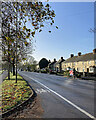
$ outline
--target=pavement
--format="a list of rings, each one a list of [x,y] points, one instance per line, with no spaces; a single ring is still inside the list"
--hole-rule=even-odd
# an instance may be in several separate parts
[[[7,76],[7,71],[4,71],[0,76],[0,85],[2,83],[3,79],[5,79]]]
[[[51,75],[47,74],[30,72],[20,71],[19,74],[24,77],[23,78],[27,80],[34,90],[36,91],[38,97],[39,95],[40,99],[40,103],[44,112],[43,113],[41,116],[41,118],[94,118],[95,115],[94,110],[94,92],[96,92],[96,90],[94,87],[94,86],[96,83],[95,81],[89,80],[88,81],[84,80],[78,80],[80,79],[73,80],[69,78],[61,76]],[[28,119],[28,116],[27,117]]]

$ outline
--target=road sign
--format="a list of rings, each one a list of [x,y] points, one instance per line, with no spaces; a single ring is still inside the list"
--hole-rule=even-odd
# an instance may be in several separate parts
[[[73,71],[71,69],[69,72],[72,77],[73,75]]]

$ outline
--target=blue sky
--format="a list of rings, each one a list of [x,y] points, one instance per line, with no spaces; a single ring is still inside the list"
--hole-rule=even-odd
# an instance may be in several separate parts
[[[57,60],[61,58],[59,57],[64,57],[64,59],[65,59],[69,58],[72,53],[75,55],[77,55],[79,51],[80,52],[83,54],[91,52],[94,48],[94,34],[89,32],[90,28],[94,28],[94,3],[92,2],[76,2],[78,3],[72,2],[51,2],[50,4],[53,10],[54,8],[56,15],[55,19],[55,23],[52,27],[46,24],[46,26],[41,33],[37,33],[35,37],[36,43],[34,43],[36,47],[34,52],[33,55],[38,62],[41,58],[46,58],[49,60],[50,58],[51,62],[55,57]],[[58,30],[55,28],[56,24],[59,28]],[[47,31],[51,30],[52,31],[51,34]]]

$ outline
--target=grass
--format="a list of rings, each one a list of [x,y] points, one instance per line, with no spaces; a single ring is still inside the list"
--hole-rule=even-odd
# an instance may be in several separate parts
[[[28,99],[32,92],[30,87],[28,85],[26,81],[25,81],[19,74],[17,78],[18,80],[16,84],[15,81],[15,76],[12,75],[12,72],[10,77],[11,79],[12,80],[8,80],[8,78],[7,78],[3,81],[1,87],[0,85],[2,97],[2,105],[0,105],[0,110],[3,112],[7,112],[5,111],[9,110],[19,104]]]
[[[4,71],[5,70],[0,70],[0,76]]]

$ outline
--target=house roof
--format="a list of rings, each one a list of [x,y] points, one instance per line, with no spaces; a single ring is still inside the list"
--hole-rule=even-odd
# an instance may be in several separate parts
[[[77,58],[77,61],[84,61],[95,60],[96,58],[96,52],[95,54],[91,53],[87,53],[87,54],[82,55]]]
[[[52,65],[56,63],[58,61],[54,61],[50,63],[48,64],[51,65]]]
[[[66,63],[72,62],[85,61],[96,60],[96,52],[95,54],[91,53],[89,53],[79,56],[75,56],[71,58],[72,57],[69,58],[65,61],[63,62]]]
[[[55,64],[56,64],[56,65],[61,63],[66,60],[63,59],[58,60]]]
[[[73,62],[75,62],[77,57],[79,56],[75,56],[73,57],[71,59],[71,57],[64,61],[64,63]]]

